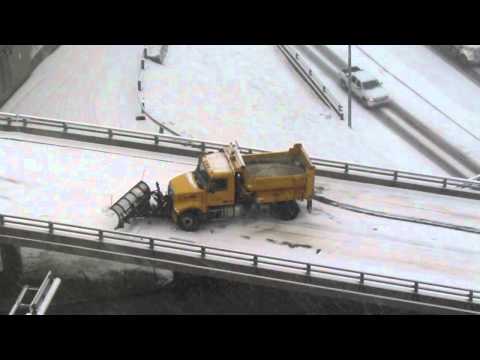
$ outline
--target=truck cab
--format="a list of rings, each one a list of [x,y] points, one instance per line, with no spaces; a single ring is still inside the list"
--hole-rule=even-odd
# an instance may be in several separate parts
[[[172,215],[173,219],[183,228],[190,226],[196,226],[196,221],[192,221],[191,217],[202,218],[207,217],[209,212],[214,214],[216,209],[220,212],[225,207],[231,207],[235,206],[235,172],[232,164],[223,151],[200,156],[196,170],[178,176],[172,179],[169,186],[172,199],[173,208]]]

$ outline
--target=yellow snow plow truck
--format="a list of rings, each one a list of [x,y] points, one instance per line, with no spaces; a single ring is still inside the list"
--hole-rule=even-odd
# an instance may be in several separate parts
[[[296,200],[307,200],[307,210],[311,211],[314,188],[315,170],[301,144],[297,144],[285,152],[269,152],[245,155],[241,153],[237,145],[231,144],[218,151],[201,155],[195,170],[175,177],[169,182],[167,194],[162,194],[157,181],[156,190],[152,191],[146,183],[141,181],[117,201],[111,208],[117,214],[119,221],[117,228],[121,227],[133,217],[170,217],[184,231],[196,231],[203,221],[234,215],[240,211],[259,210],[263,207],[268,206],[272,215],[282,220],[291,220],[297,217],[300,210]]]

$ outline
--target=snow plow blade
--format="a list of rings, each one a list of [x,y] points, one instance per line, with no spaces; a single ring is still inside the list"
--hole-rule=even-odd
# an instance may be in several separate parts
[[[140,217],[148,215],[150,207],[149,200],[150,200],[151,192],[149,186],[141,180],[116,202],[112,205],[110,209],[115,212],[118,217],[118,224],[115,229],[122,228],[125,222],[128,222],[131,217]]]

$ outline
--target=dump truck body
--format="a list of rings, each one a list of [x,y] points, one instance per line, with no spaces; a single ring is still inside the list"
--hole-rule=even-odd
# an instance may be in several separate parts
[[[281,152],[245,155],[243,157],[245,165],[242,176],[244,180],[244,188],[251,193],[255,193],[256,202],[261,203],[271,203],[298,200],[312,199],[314,187],[315,169],[304,151],[301,145],[298,144],[286,152]]]
[[[273,214],[282,219],[287,220],[295,218],[299,211],[296,200],[308,200],[310,209],[314,186],[315,170],[300,143],[285,152],[274,152],[258,154],[242,155],[237,146],[231,145],[218,152],[206,154],[200,157],[197,167],[194,171],[177,176],[170,181],[167,194],[163,195],[157,185],[157,191],[151,192],[147,185],[141,182],[135,186],[113,205],[112,210],[119,216],[119,227],[131,217],[147,216],[169,216],[184,230],[196,230],[201,222],[209,219],[236,215],[236,207],[243,206],[248,209],[254,206],[271,205]]]

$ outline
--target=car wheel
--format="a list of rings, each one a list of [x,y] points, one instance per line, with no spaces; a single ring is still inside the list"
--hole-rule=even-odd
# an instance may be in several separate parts
[[[200,217],[197,211],[192,210],[182,213],[178,218],[178,224],[179,226],[182,230],[192,232],[198,230],[198,229],[200,225]]]

